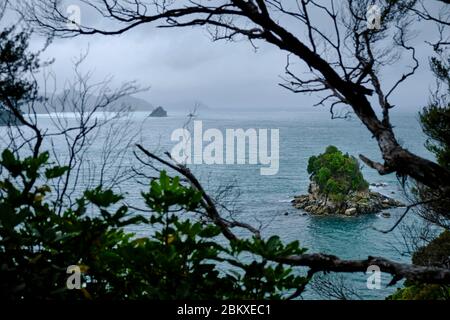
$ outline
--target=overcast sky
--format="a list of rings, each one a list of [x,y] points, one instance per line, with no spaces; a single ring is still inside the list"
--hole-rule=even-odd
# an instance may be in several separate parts
[[[84,70],[93,70],[96,78],[100,79],[110,75],[114,76],[116,84],[125,81],[136,80],[143,86],[150,86],[150,91],[138,94],[153,104],[171,107],[190,105],[196,100],[201,101],[212,108],[224,109],[247,108],[272,109],[281,108],[298,108],[309,109],[318,98],[292,93],[278,86],[286,61],[286,54],[274,46],[258,42],[259,48],[256,52],[248,42],[244,41],[236,43],[220,42],[212,42],[205,30],[200,28],[170,29],[156,29],[149,25],[144,25],[119,36],[85,36],[72,39],[56,39],[46,51],[43,56],[56,59],[51,68],[60,83],[71,77],[74,57],[78,56],[80,52],[89,48],[89,55],[84,64]],[[426,28],[422,27],[420,36],[414,41],[423,62],[416,76],[403,85],[394,98],[394,103],[402,110],[416,110],[426,104],[430,87],[433,83],[426,60],[429,50],[423,39],[429,39],[435,31],[434,27]],[[386,80],[391,81],[403,71],[407,60],[403,59],[384,74]],[[34,39],[33,46],[37,46],[40,42]]]

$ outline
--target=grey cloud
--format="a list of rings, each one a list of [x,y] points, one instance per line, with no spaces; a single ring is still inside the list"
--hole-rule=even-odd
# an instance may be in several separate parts
[[[85,70],[94,70],[96,79],[102,79],[108,75],[113,75],[116,83],[132,80],[136,80],[144,86],[151,86],[150,90],[139,95],[152,103],[160,105],[180,105],[197,100],[202,101],[213,108],[259,108],[263,109],[285,107],[304,109],[310,108],[318,99],[314,96],[294,94],[277,85],[284,70],[286,55],[279,49],[264,43],[258,43],[259,49],[256,53],[247,41],[234,43],[220,42],[211,42],[206,32],[200,28],[161,30],[149,25],[145,25],[119,36],[88,36],[71,39],[56,39],[45,53],[45,57],[54,57],[56,61],[52,67],[60,84],[72,76],[72,59],[89,46],[89,56],[84,66]],[[427,64],[422,64],[419,73],[401,88],[394,98],[396,103],[402,110],[416,109],[426,103],[428,95],[428,87],[433,83]],[[435,29],[431,27],[422,30],[422,36],[416,40],[422,62],[426,60],[430,52],[424,41]],[[392,82],[405,70],[400,63],[390,68],[383,76],[388,83]],[[98,17],[82,10],[83,18],[88,23],[98,23]]]

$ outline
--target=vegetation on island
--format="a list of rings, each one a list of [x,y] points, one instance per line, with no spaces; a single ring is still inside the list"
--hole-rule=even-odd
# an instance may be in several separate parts
[[[369,190],[369,184],[363,177],[358,160],[354,157],[344,153],[334,146],[328,146],[323,154],[309,157],[307,170],[310,175],[310,184],[308,190],[308,194],[295,196],[292,203],[295,208],[303,210],[308,213],[315,215],[341,215],[352,216],[377,213],[390,208],[405,206],[401,202],[380,193]]]
[[[368,182],[364,179],[357,159],[356,158],[344,153],[334,146],[328,146],[323,154],[317,156],[313,156],[309,158],[307,170],[311,176],[311,180],[315,182],[319,188],[320,193],[325,196],[325,197],[337,202],[342,202],[351,192],[358,191],[367,191],[369,186]]]

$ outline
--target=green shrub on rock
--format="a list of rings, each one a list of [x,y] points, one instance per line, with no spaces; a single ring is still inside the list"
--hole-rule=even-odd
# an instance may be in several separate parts
[[[435,267],[441,267],[448,268],[450,263],[450,232],[445,230],[435,239],[425,246],[415,252],[412,257],[413,264],[422,266]],[[446,285],[420,283],[407,280],[405,283],[405,288],[399,289],[393,294],[386,299],[390,300],[450,300],[450,286]]]
[[[357,191],[364,191],[368,190],[369,183],[363,178],[357,159],[347,154],[343,154],[336,146],[329,146],[324,153],[317,156],[313,156],[309,158],[308,166],[307,170],[310,175],[312,180],[318,185],[320,193],[335,201],[343,201],[350,192]]]

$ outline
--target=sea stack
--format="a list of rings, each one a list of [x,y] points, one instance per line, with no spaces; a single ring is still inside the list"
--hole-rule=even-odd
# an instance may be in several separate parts
[[[296,208],[301,209],[311,214],[318,215],[325,215],[336,214],[348,216],[353,216],[361,214],[377,213],[387,209],[402,206],[404,205],[396,200],[376,192],[369,190],[369,183],[364,179],[357,159],[347,153],[344,153],[334,146],[328,146],[323,154],[309,157],[307,172],[310,174],[310,183],[307,195],[302,195],[294,198],[293,204]]]
[[[167,117],[167,111],[162,107],[160,106],[158,107],[151,112],[150,117]]]

